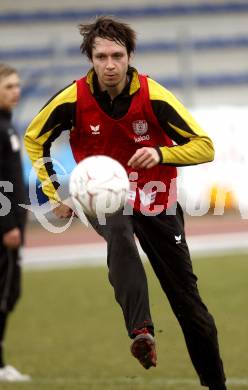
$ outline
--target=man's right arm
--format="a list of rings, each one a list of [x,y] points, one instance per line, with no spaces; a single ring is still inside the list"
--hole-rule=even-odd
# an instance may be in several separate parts
[[[69,130],[75,126],[76,87],[76,83],[75,82],[58,93],[46,104],[32,121],[26,131],[24,139],[25,146],[28,154],[37,173],[38,177],[41,182],[43,191],[51,201],[59,202],[60,200],[57,190],[60,184],[54,179],[56,176],[51,159],[50,152],[51,145],[54,140],[59,137],[62,131]]]
[[[1,209],[4,213],[0,218],[0,235],[2,240],[2,244],[8,248],[13,249],[18,248],[21,244],[21,233],[20,229],[17,225],[17,220],[13,208],[13,204],[12,193],[11,191],[6,194],[4,192],[4,182],[11,184],[8,179],[8,172],[10,168],[9,164],[13,164],[13,160],[11,157],[13,152],[12,151],[9,142],[9,138],[6,129],[2,128],[0,131],[0,185],[1,205]],[[6,215],[4,209],[6,205],[4,200],[10,202],[7,207],[11,206],[9,210]],[[6,151],[8,154],[8,160],[6,157]]]

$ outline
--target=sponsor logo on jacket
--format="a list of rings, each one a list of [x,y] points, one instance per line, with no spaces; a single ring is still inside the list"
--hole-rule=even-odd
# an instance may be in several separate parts
[[[146,134],[148,130],[148,124],[146,120],[137,120],[132,123],[132,126],[135,134],[139,136],[134,138],[135,143],[140,143],[138,142],[146,141],[150,140],[150,135]]]
[[[135,142],[136,143],[148,140],[150,140],[150,136],[149,135],[145,135],[145,136],[136,137],[134,138]]]
[[[145,134],[148,130],[148,124],[146,120],[137,120],[132,123],[133,131],[134,129],[135,134],[140,135],[141,135]]]

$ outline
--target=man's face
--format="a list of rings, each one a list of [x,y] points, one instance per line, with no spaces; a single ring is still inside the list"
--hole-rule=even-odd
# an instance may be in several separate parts
[[[104,38],[96,37],[94,43],[92,50],[92,63],[98,78],[101,89],[108,90],[113,88],[122,90],[126,82],[126,75],[129,63],[129,59],[126,47],[120,44],[110,40]]]
[[[10,75],[5,77],[0,78],[0,108],[10,111],[15,107],[18,102],[20,98],[20,80],[18,75],[14,73]]]

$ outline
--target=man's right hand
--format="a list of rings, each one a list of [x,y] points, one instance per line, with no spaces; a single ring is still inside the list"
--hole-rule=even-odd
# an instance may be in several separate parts
[[[68,218],[72,216],[73,211],[70,207],[63,203],[59,203],[53,210],[53,212],[56,216],[57,217],[62,219],[63,218]]]
[[[3,235],[3,245],[9,249],[17,249],[21,244],[21,233],[20,229],[16,227],[17,228],[14,228],[4,234]]]

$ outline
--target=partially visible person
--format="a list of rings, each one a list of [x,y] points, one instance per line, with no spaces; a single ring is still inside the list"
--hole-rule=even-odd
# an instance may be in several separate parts
[[[13,127],[11,120],[12,110],[16,105],[20,98],[20,79],[16,70],[7,64],[0,64],[0,192],[0,199],[1,203],[0,216],[0,381],[12,382],[17,381],[25,381],[31,378],[27,375],[23,375],[14,367],[6,364],[4,358],[4,342],[8,317],[10,312],[14,309],[16,303],[20,295],[21,274],[20,261],[20,249],[24,240],[24,233],[26,221],[26,211],[17,204],[26,203],[26,197],[22,171],[20,152],[20,143],[18,135]]]

